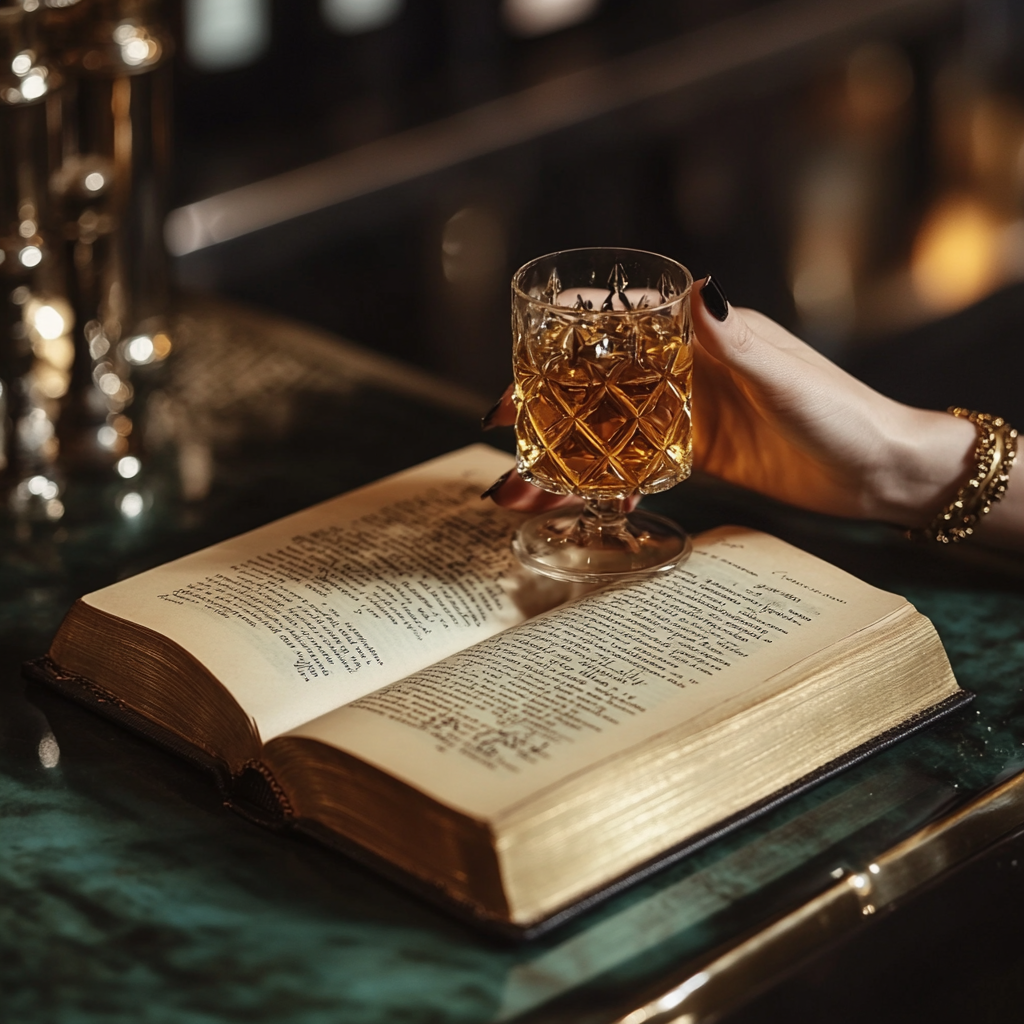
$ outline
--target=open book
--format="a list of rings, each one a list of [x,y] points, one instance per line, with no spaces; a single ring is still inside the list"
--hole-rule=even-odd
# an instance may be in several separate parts
[[[690,561],[650,580],[593,590],[547,580],[516,567],[508,541],[521,517],[479,500],[479,491],[509,466],[509,456],[478,444],[87,595],[72,608],[35,675],[218,772],[235,806],[268,822],[298,828],[357,853],[489,922],[526,932],[553,922],[638,873],[970,698],[957,685],[935,630],[911,605],[773,537],[733,526],[698,536]]]

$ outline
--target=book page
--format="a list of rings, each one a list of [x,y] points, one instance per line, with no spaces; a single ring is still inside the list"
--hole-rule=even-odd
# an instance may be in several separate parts
[[[522,799],[664,731],[685,725],[693,732],[724,719],[772,692],[776,674],[907,605],[902,597],[879,590],[773,537],[729,526],[699,536],[690,560],[672,572],[602,591],[487,640],[290,733],[319,740],[356,755],[467,814],[486,818],[501,813]]]
[[[264,741],[411,673],[573,596],[579,588],[542,580],[520,568],[510,554],[510,535],[523,517],[480,500],[480,492],[511,465],[512,457],[480,444],[438,459],[88,595],[84,600],[101,610],[154,629],[186,648],[221,681],[255,722]]]

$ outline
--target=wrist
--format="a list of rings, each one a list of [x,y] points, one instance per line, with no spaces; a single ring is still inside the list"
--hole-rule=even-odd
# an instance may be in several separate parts
[[[971,476],[978,437],[977,428],[970,422],[943,412],[918,409],[893,403],[872,488],[870,516],[910,528],[925,527],[950,502]]]

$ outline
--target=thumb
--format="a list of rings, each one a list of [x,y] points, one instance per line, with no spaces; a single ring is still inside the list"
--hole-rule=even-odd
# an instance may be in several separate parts
[[[837,372],[837,367],[822,354],[767,316],[755,310],[735,307],[729,303],[717,279],[710,275],[691,293],[691,306],[695,329],[702,347],[720,361],[745,374],[751,373],[768,366],[775,367],[789,365],[795,360],[828,372]]]
[[[765,356],[764,347],[769,344],[754,328],[741,311],[731,305],[717,280],[710,274],[691,294],[691,308],[695,331],[702,348],[719,361],[745,376],[763,366]]]

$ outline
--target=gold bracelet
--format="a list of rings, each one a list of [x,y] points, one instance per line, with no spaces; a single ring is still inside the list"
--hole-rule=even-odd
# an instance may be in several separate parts
[[[974,454],[974,470],[970,479],[958,492],[953,501],[943,509],[927,527],[909,530],[906,535],[911,539],[933,541],[944,544],[957,543],[973,535],[974,529],[980,518],[990,512],[993,505],[1002,499],[1006,492],[1010,470],[1014,464],[1017,448],[1017,431],[1002,418],[957,407],[950,407],[947,411],[952,415],[969,420],[977,427],[978,439]]]

